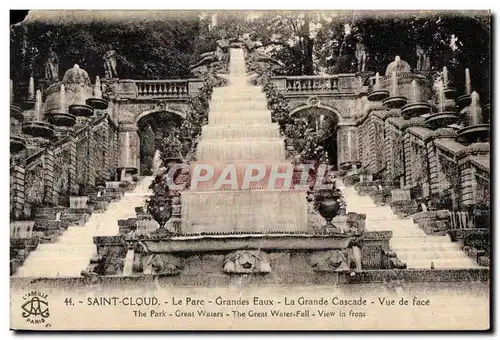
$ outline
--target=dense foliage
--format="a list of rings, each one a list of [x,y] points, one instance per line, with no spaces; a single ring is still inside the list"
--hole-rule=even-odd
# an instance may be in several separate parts
[[[116,51],[118,74],[120,78],[143,79],[165,79],[186,78],[191,76],[189,66],[200,54],[215,49],[216,32],[210,31],[205,21],[197,17],[183,18],[165,21],[95,22],[72,24],[33,22],[20,26],[11,26],[11,78],[15,81],[25,81],[32,74],[37,78],[43,78],[43,66],[51,47],[60,59],[59,77],[74,64],[78,64],[88,72],[92,79],[97,75],[104,76],[103,55],[112,48]]]
[[[443,66],[447,66],[458,87],[459,92],[463,92],[465,68],[469,68],[472,76],[472,87],[484,96],[489,96],[490,79],[491,33],[490,18],[483,13],[468,12],[464,13],[441,12],[437,14],[416,12],[404,15],[397,13],[373,13],[357,16],[355,12],[342,14],[336,19],[322,25],[316,35],[315,55],[319,64],[330,72],[345,72],[354,70],[356,62],[354,55],[355,42],[361,38],[368,52],[367,69],[373,71],[377,71],[383,74],[387,65],[398,55],[415,67],[417,63],[416,44],[430,52],[431,70],[441,70]],[[346,23],[350,27],[346,30]]]
[[[288,75],[305,75],[325,72],[330,74],[352,72],[356,71],[357,63],[355,56],[356,43],[362,41],[368,54],[366,70],[384,73],[387,66],[398,55],[415,69],[417,62],[416,45],[420,46],[430,54],[431,71],[441,70],[446,65],[459,92],[464,91],[464,69],[469,67],[472,77],[472,88],[480,93],[483,102],[488,101],[490,88],[491,60],[491,18],[484,12],[378,12],[355,11],[317,12],[289,12],[269,12],[262,14],[257,18],[243,23],[242,31],[254,32],[268,53],[286,65],[282,73]]]
[[[119,78],[152,79],[190,77],[189,65],[202,53],[215,50],[215,43],[222,30],[231,39],[237,39],[245,33],[253,32],[269,55],[287,65],[280,73],[291,75],[307,75],[325,71],[329,73],[350,72],[356,70],[355,45],[361,39],[368,53],[367,70],[383,73],[388,63],[397,55],[416,67],[416,44],[430,53],[432,71],[447,66],[457,86],[463,87],[464,70],[467,66],[471,72],[473,89],[479,92],[483,101],[488,101],[490,84],[491,24],[486,12],[368,12],[364,11],[304,12],[291,11],[263,12],[254,15],[244,12],[228,12],[218,11],[216,29],[210,26],[210,16],[195,12],[188,16],[174,17],[170,20],[117,22],[93,22],[68,25],[35,22],[11,28],[11,63],[17,67],[11,67],[11,76],[14,81],[27,78],[30,73],[40,77],[50,47],[57,53],[61,62],[60,73],[77,63],[88,71],[92,78],[98,74],[103,74],[103,54],[112,47],[119,55],[118,66]]]

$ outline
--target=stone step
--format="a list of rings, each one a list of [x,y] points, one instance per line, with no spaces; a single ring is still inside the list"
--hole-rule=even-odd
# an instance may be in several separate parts
[[[29,257],[26,259],[28,266],[30,262],[35,262],[41,260],[39,259],[44,259],[48,258],[53,260],[57,262],[59,259],[67,257],[76,257],[74,256],[84,257],[89,259],[97,254],[96,248],[92,249],[85,249],[71,250],[75,247],[66,247],[66,249],[62,248],[57,250],[43,251],[38,252],[40,253],[33,253],[29,256],[33,256],[31,261],[28,261]]]
[[[38,252],[67,252],[71,253],[75,252],[91,250],[94,251],[96,250],[96,246],[95,244],[89,245],[74,245],[70,247],[65,244],[57,243],[46,243],[44,244],[40,244],[33,253]]]
[[[392,231],[393,235],[390,241],[390,248],[397,254],[399,259],[407,264],[408,268],[430,268],[430,263],[434,262],[435,268],[470,268],[477,267],[477,264],[470,260],[460,248],[458,245],[453,243],[448,235],[442,236],[427,235],[418,225],[413,222],[411,216],[403,219],[399,218],[388,205],[382,206],[376,206],[370,196],[361,196],[355,191],[353,187],[347,187],[342,189],[347,203],[347,210],[353,212],[366,214],[366,230],[371,231],[383,231],[387,230]],[[337,183],[342,187],[342,182]]]
[[[96,231],[90,234],[83,234],[78,236],[70,235],[64,235],[64,234],[57,239],[57,243],[60,243],[66,245],[78,245],[78,244],[82,245],[86,243],[93,243],[93,238],[97,236],[113,236],[119,234],[119,230],[117,227],[116,230],[110,230]]]
[[[431,260],[427,259],[419,260],[410,260],[406,262],[408,268],[431,268],[431,262],[434,262],[434,269],[457,268],[476,268],[480,266],[476,263],[472,259],[465,257],[458,259],[441,259]]]
[[[379,227],[383,227],[383,229],[396,229],[415,228],[419,228],[418,225],[414,224],[412,220],[403,220],[387,218],[388,219],[381,219],[383,218],[377,219],[369,218],[369,216],[368,215],[364,223],[368,226],[369,225],[374,227],[375,228]]]
[[[391,239],[392,244],[398,245],[403,244],[406,242],[408,243],[413,242],[417,242],[423,244],[442,243],[446,243],[451,242],[449,239],[444,236],[410,236],[396,235],[398,236],[393,236]]]
[[[425,250],[421,248],[417,248],[419,249],[415,249],[408,251],[397,251],[397,255],[399,259],[403,262],[411,261],[416,260],[437,259],[441,260],[456,259],[462,259],[462,254],[461,250],[457,249],[443,250],[439,249],[429,250]]]
[[[51,267],[43,267],[27,268],[23,266],[18,269],[14,276],[21,277],[80,277],[82,269],[72,266],[60,268],[55,266]]]
[[[379,226],[383,226],[386,230],[388,228],[395,229],[421,229],[418,225],[413,222],[413,220],[390,219],[377,219],[369,218],[368,215],[365,221],[366,221],[366,225],[371,225],[375,227]]]
[[[237,100],[229,102],[228,101],[212,102],[210,104],[210,114],[217,112],[221,113],[226,112],[233,110],[250,111],[250,112],[255,111],[261,111],[268,110],[266,102],[257,101],[253,100]]]
[[[394,238],[403,237],[424,237],[427,235],[421,230],[416,229],[410,230],[401,230],[395,229],[391,230],[383,229],[374,229],[367,227],[366,230],[369,231],[392,231],[393,235]]]
[[[90,262],[91,254],[86,254],[82,257],[70,257],[72,258],[64,257],[38,257],[26,262],[21,268],[23,273],[30,273],[30,276],[36,276],[45,277],[56,276],[57,272],[80,276],[79,275],[80,272],[87,267]]]
[[[392,250],[398,254],[401,252],[413,252],[418,251],[422,252],[433,251],[448,251],[457,250],[461,251],[458,245],[451,243],[429,243],[423,244],[419,243],[399,244],[394,244],[391,240],[390,245]]]

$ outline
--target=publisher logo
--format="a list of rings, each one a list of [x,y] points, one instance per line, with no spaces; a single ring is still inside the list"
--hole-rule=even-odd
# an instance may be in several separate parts
[[[22,309],[22,317],[25,318],[28,323],[33,324],[43,324],[50,315],[48,298],[47,294],[35,291],[33,291],[24,295],[23,298],[24,302],[21,307]]]

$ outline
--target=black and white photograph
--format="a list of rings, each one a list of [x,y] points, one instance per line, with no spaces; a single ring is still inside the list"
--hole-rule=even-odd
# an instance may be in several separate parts
[[[492,13],[485,10],[150,10],[29,10],[24,20],[10,25],[10,329],[15,330],[60,331],[295,330],[363,331],[490,330],[491,224],[490,122],[492,95]]]

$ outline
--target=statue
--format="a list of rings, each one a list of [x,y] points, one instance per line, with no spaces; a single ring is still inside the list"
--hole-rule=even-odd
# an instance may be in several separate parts
[[[117,62],[116,59],[116,52],[112,49],[111,49],[107,51],[103,57],[104,61],[105,77],[108,78],[118,78],[118,75],[116,69]]]
[[[356,49],[355,54],[357,61],[357,68],[358,72],[364,72],[366,67],[367,56],[368,56],[365,45],[362,42],[361,38],[360,37],[358,41],[356,44]]]
[[[244,50],[245,56],[250,70],[260,74],[266,71],[273,72],[285,66],[282,62],[273,58],[266,53],[258,50],[259,48],[263,47],[262,43],[258,40],[254,31],[249,33],[245,33],[241,38],[237,39],[237,43],[233,43],[233,45],[240,47]]]
[[[57,54],[51,49],[53,48],[49,48],[48,56],[46,61],[45,64],[45,79],[50,82],[56,82],[60,79],[58,79],[59,73],[59,60]]]
[[[418,44],[416,45],[417,63],[416,70],[419,71],[426,71],[430,70],[430,53],[429,49],[425,49],[421,46]]]
[[[221,39],[220,39],[216,41],[217,45],[216,52],[216,56],[218,61],[222,61],[226,66],[229,62],[229,54],[230,42],[227,38],[224,33],[222,34],[221,35]]]
[[[157,174],[161,166],[161,154],[159,150],[156,150],[153,157],[152,162],[152,172],[153,174]]]
[[[221,38],[216,41],[217,45],[216,50],[211,52],[204,53],[200,55],[201,60],[195,64],[190,65],[191,70],[193,71],[204,66],[208,67],[210,65],[216,63],[222,63],[222,65],[228,65],[229,61],[229,54],[230,42],[228,38],[227,40],[226,34],[222,32],[220,36]]]
[[[405,73],[409,73],[411,72],[411,68],[409,64],[405,61],[400,58],[400,56],[396,56],[393,62],[392,62],[388,65],[386,69],[385,76],[388,77],[392,76],[392,72],[395,71],[397,75],[398,74]]]
[[[256,36],[255,32],[252,32],[248,34],[245,34],[241,40],[242,47],[247,55],[253,52],[257,48],[262,46],[261,42],[256,40]]]

